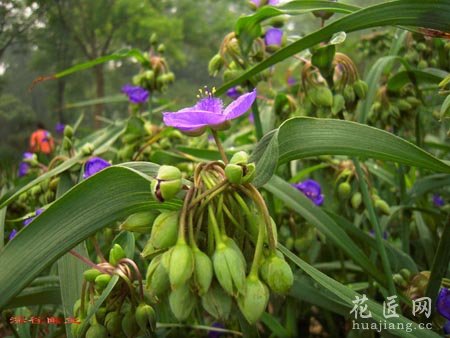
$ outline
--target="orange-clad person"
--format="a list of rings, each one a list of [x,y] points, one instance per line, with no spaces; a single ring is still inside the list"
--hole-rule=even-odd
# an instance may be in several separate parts
[[[54,141],[49,131],[46,130],[44,125],[40,121],[37,125],[37,130],[33,132],[30,138],[30,151],[36,153],[42,153],[48,155],[53,151],[54,147]]]

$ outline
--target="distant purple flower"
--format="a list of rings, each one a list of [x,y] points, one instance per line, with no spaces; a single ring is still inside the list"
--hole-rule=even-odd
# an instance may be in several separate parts
[[[436,207],[441,207],[445,205],[445,200],[442,198],[443,197],[437,194],[434,194],[433,197],[433,202]]]
[[[44,209],[40,208],[35,211],[35,215],[24,220],[23,223],[24,226],[28,226],[34,219],[44,211]]]
[[[439,313],[448,320],[450,320],[450,289],[444,288],[442,288],[439,293],[437,299],[436,304],[436,308]]]
[[[288,85],[292,86],[296,84],[297,81],[296,80],[293,76],[289,76],[287,80]]]
[[[10,233],[8,239],[9,241],[13,239],[16,235],[18,232],[16,229],[13,229]]]
[[[94,157],[85,162],[83,178],[85,179],[93,175],[107,167],[109,167],[111,164],[107,161],[99,157]]]
[[[265,42],[266,46],[270,47],[274,47],[277,48],[281,46],[282,42],[283,34],[283,30],[282,30],[278,28],[271,28],[266,31],[265,36]]]
[[[388,236],[388,234],[385,230],[382,235],[383,239],[386,240],[387,240]],[[371,237],[375,237],[375,232],[374,230],[370,230],[369,233]]]
[[[147,101],[149,96],[149,92],[145,89],[141,87],[137,86],[133,86],[128,84],[122,87],[122,93],[126,94],[128,97],[130,102],[136,104],[141,104]]]
[[[55,130],[57,134],[62,135],[64,132],[65,126],[66,125],[60,122],[58,122],[55,126]]]
[[[254,124],[254,114],[252,113],[250,113],[248,117],[249,122],[252,124]]]
[[[257,8],[259,8],[261,5],[261,0],[251,0],[250,2]],[[267,3],[267,5],[275,6],[276,5],[279,3],[279,0],[269,0]]]
[[[443,327],[443,330],[446,335],[450,334],[450,319],[448,322],[447,320]]]
[[[25,175],[29,172],[30,166],[28,163],[24,162],[20,162],[18,170],[18,176],[21,177],[25,176]]]
[[[224,109],[222,100],[213,96],[211,92],[206,92],[207,96],[199,100],[195,106],[182,109],[176,112],[167,112],[163,113],[163,120],[166,125],[174,127],[183,132],[193,135],[200,135],[208,127],[219,129],[226,122],[236,118],[247,112],[255,100],[256,98],[256,90],[252,91],[252,92],[241,95]]]
[[[23,159],[26,160],[30,160],[34,158],[35,156],[35,154],[31,152],[25,152],[23,155]]]
[[[322,205],[324,201],[324,196],[321,192],[321,187],[319,183],[311,179],[306,180],[297,184],[292,185],[300,191],[303,192],[305,196],[309,198],[312,202],[318,206]]]
[[[208,334],[208,338],[219,338],[224,335],[223,334],[222,332],[214,331],[209,331]],[[215,323],[212,323],[211,327],[217,328],[221,328],[221,329],[225,328],[224,325],[218,322],[213,322]]]
[[[234,100],[238,98],[240,95],[241,94],[237,87],[235,86],[236,87],[232,87],[227,91],[226,95]]]

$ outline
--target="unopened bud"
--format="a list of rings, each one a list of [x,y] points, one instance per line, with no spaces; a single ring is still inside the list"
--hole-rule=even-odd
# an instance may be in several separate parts
[[[109,257],[109,263],[114,266],[117,266],[118,263],[121,259],[126,258],[126,255],[122,247],[118,244],[114,244],[113,248],[110,250]]]
[[[255,276],[249,276],[246,280],[246,293],[240,296],[237,300],[238,305],[240,310],[244,316],[250,324],[254,324],[261,316],[265,310],[267,306],[269,298],[269,291],[266,285],[262,282]]]
[[[152,228],[152,225],[156,217],[156,215],[152,212],[142,212],[130,215],[120,226],[120,230],[124,230],[129,231],[140,233],[149,233]]]
[[[151,189],[156,199],[161,202],[172,199],[181,189],[182,185],[181,174],[180,170],[177,168],[172,166],[162,165],[159,169],[157,177],[152,181],[151,185]]]
[[[90,143],[85,143],[81,148],[81,153],[86,156],[90,155],[92,154],[94,150],[94,146]]]

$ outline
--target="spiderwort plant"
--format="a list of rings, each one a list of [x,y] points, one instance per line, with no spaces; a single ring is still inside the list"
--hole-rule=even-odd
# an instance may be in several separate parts
[[[148,100],[149,96],[149,91],[139,86],[135,86],[128,84],[127,84],[122,87],[122,93],[123,93],[128,96],[129,101],[134,104],[142,104],[146,102]]]
[[[111,164],[107,161],[102,158],[98,157],[94,157],[85,162],[83,178],[85,179],[110,166]]]

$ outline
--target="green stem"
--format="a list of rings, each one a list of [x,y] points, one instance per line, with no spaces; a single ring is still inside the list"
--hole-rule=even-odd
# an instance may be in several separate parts
[[[259,224],[259,229],[257,241],[253,260],[249,276],[256,277],[258,277],[258,272],[263,251],[264,239],[264,225],[261,221]]]
[[[377,246],[377,250],[380,255],[382,264],[387,281],[388,290],[391,296],[397,294],[393,279],[391,278],[392,274],[392,270],[388,259],[385,247],[383,241],[383,237],[381,227],[378,221],[372,201],[369,192],[367,184],[364,178],[364,174],[361,168],[359,161],[354,157],[353,160],[358,177],[363,200],[368,212],[370,222],[371,222],[375,232],[375,237]]]
[[[261,121],[260,114],[257,102],[257,100],[255,100],[252,105],[252,110],[254,121],[256,136],[258,140],[262,138],[263,136],[262,124]],[[248,89],[250,92],[254,90],[253,86],[250,85],[249,84]]]
[[[217,246],[221,244],[222,244],[222,240],[218,224],[216,218],[214,214],[213,206],[210,203],[208,206],[209,223],[212,227],[216,243]]]
[[[186,218],[187,213],[189,204],[190,204],[191,198],[194,192],[194,188],[191,189],[190,188],[185,198],[184,202],[180,216],[180,220],[178,236],[178,242],[181,243],[186,243],[185,238]]]
[[[212,188],[205,191],[193,199],[191,203],[190,204],[190,208],[192,208],[196,204],[202,201],[202,199],[208,196],[208,197],[212,198],[223,191],[227,188],[229,183],[228,180],[224,180]]]
[[[211,132],[213,136],[219,152],[221,156],[224,163],[227,164],[228,164],[228,159],[225,153],[224,149],[217,132],[216,130],[211,129]]]

